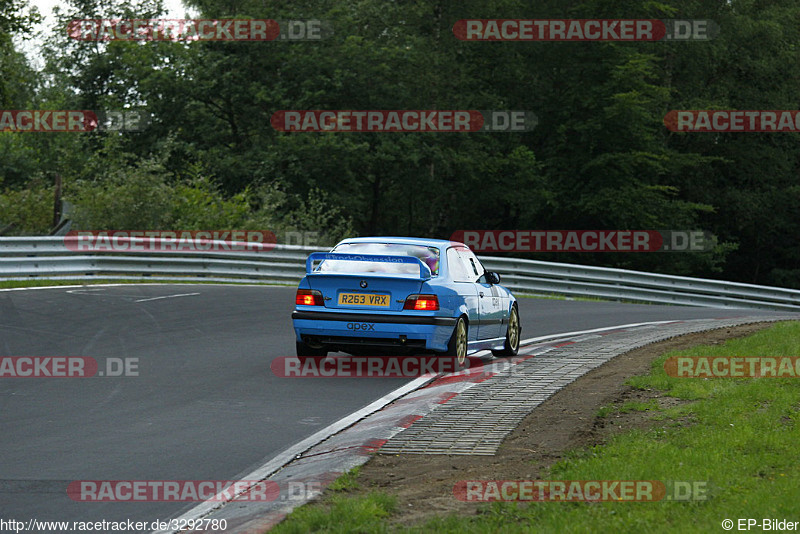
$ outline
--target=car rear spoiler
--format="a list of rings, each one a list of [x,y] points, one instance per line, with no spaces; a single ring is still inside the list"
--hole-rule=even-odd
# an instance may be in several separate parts
[[[430,279],[432,275],[430,268],[419,258],[412,256],[388,255],[366,254],[332,253],[317,252],[310,254],[306,261],[306,274],[317,274],[312,269],[314,261],[332,260],[355,261],[366,261],[388,263],[402,263],[419,265],[420,271],[420,279],[425,280]],[[336,274],[334,273],[325,273],[328,274]]]

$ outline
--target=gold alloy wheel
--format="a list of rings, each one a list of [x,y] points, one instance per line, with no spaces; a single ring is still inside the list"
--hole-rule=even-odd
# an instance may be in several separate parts
[[[512,307],[512,309],[509,320],[508,331],[507,335],[509,348],[513,351],[518,350],[519,342],[519,328],[518,313],[516,307]]]
[[[465,322],[462,318],[459,318],[456,328],[455,336],[455,344],[456,354],[459,365],[463,364],[466,358],[467,348],[467,334]]]

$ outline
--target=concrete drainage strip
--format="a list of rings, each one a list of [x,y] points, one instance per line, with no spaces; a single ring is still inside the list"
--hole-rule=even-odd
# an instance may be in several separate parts
[[[279,522],[293,509],[315,497],[307,488],[322,489],[343,473],[366,462],[373,453],[402,454],[494,455],[505,437],[533,410],[560,389],[614,357],[646,345],[687,334],[753,323],[798,320],[798,315],[766,315],[680,321],[619,329],[558,339],[522,347],[518,356],[512,359],[498,359],[455,375],[432,377],[430,382],[308,449],[267,478],[280,486],[280,497],[270,502],[235,500],[223,503],[202,517],[209,519],[227,519],[228,532],[262,533]]]

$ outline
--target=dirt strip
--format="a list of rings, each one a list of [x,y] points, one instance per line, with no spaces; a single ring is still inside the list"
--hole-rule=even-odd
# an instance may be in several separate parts
[[[646,402],[654,399],[662,407],[672,406],[684,401],[664,396],[657,390],[637,390],[623,384],[628,378],[649,373],[651,362],[668,351],[685,349],[693,346],[721,344],[727,339],[746,336],[775,324],[757,323],[680,336],[640,348],[619,356],[580,378],[556,394],[534,410],[504,442],[495,456],[390,455],[378,454],[362,467],[359,478],[360,488],[349,492],[353,496],[364,495],[374,490],[396,496],[398,504],[397,511],[389,520],[392,525],[407,527],[418,524],[435,515],[454,513],[461,515],[477,514],[481,505],[458,501],[453,495],[453,485],[460,480],[502,479],[507,480],[540,480],[546,468],[564,457],[566,451],[602,444],[610,436],[618,432],[661,424],[651,421],[649,412],[633,412],[597,419],[597,412],[603,406],[633,401]]]

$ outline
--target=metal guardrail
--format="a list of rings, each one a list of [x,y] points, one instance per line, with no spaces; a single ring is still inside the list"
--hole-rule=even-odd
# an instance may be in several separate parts
[[[486,268],[504,274],[502,284],[514,291],[551,293],[573,296],[588,296],[608,299],[695,306],[763,309],[800,311],[800,291],[774,287],[651,273],[638,271],[519,259],[491,257],[480,257]]]
[[[63,237],[0,237],[0,280],[56,279],[81,281],[91,279],[143,279],[157,281],[278,283],[296,283],[305,274],[305,260],[311,252],[327,250],[316,247],[277,245],[272,249],[257,252],[221,251],[77,252],[66,247]],[[500,273],[504,286],[521,293],[548,294],[682,305],[733,308],[749,308],[800,311],[800,291],[781,288],[599,267],[499,257],[480,257],[486,268]]]

